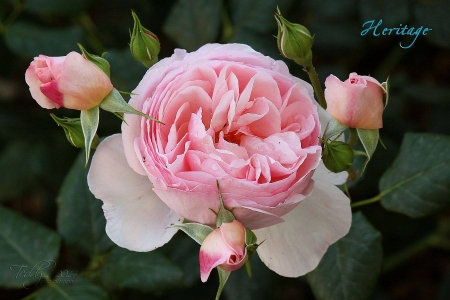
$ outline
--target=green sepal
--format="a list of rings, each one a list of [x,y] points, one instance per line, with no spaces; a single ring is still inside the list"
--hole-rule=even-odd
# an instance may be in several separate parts
[[[245,243],[248,247],[248,245],[256,244],[257,240],[257,239],[256,235],[250,230],[251,229],[245,228]]]
[[[340,141],[333,140],[329,142],[327,141],[323,141],[323,146],[324,144],[322,155],[322,160],[325,166],[329,170],[335,173],[338,173],[349,169],[353,162],[354,157],[354,153],[351,147],[347,143]]]
[[[163,124],[163,123],[159,121],[148,115],[136,110],[127,103],[122,96],[118,90],[114,88],[103,100],[100,104],[100,108],[113,113],[123,113],[134,114],[157,122]]]
[[[362,169],[361,174],[362,175],[368,163],[372,157],[374,153],[378,143],[379,139],[379,130],[377,129],[364,129],[356,128],[360,140],[363,145],[364,148],[367,155],[367,158]]]
[[[184,223],[182,224],[177,224],[169,226],[172,228],[177,228],[183,231],[184,232],[195,241],[199,244],[201,245],[206,237],[214,230],[210,227],[206,225],[197,223]]]
[[[222,195],[218,181],[217,180],[217,185],[219,197],[220,205],[218,213],[217,212],[216,226],[219,227],[223,224],[221,223],[229,223],[234,221],[235,219],[234,215],[228,210],[224,207],[224,205]]]
[[[99,108],[100,107],[96,106],[88,110],[82,110],[80,117],[82,129],[84,137],[86,153],[86,160],[85,167],[87,166],[89,159],[91,146],[95,137],[99,122]]]
[[[84,136],[81,124],[80,118],[69,118],[65,117],[63,118],[59,118],[51,113],[50,115],[57,124],[58,126],[62,127],[65,133],[67,140],[74,146],[78,148],[84,148],[85,146]],[[95,149],[99,143],[99,139],[98,135],[95,135],[91,145],[91,149]]]
[[[219,276],[219,287],[216,296],[215,300],[219,300],[220,296],[227,281],[231,273],[231,271],[228,271],[223,269],[219,267],[217,267],[218,272]]]
[[[86,59],[94,64],[99,68],[109,77],[110,77],[110,65],[108,61],[102,57],[95,55],[89,53],[81,44],[77,43],[77,44],[81,51],[83,55]]]
[[[342,124],[333,118],[328,122],[323,135],[323,139],[326,140],[330,139],[337,135],[339,135],[347,129],[348,129],[348,127]]]

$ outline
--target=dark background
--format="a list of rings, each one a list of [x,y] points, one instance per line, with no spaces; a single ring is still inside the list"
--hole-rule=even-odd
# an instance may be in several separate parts
[[[277,5],[288,20],[305,25],[315,37],[313,49],[313,61],[322,83],[330,73],[345,81],[350,72],[372,76],[382,82],[390,75],[391,93],[380,135],[388,150],[378,149],[363,178],[349,185],[353,201],[378,195],[378,179],[396,157],[404,132],[430,132],[450,135],[450,1],[376,0],[313,1],[237,0],[216,1],[132,0],[46,0],[0,1],[0,200],[4,206],[53,230],[57,230],[58,199],[63,181],[80,150],[72,147],[65,139],[64,133],[49,116],[49,111],[40,107],[31,97],[23,75],[35,55],[61,56],[77,49],[76,42],[82,43],[89,52],[97,54],[107,52],[105,57],[111,64],[112,83],[120,91],[132,91],[147,69],[131,58],[128,47],[129,31],[133,25],[130,10],[134,9],[145,27],[157,34],[161,42],[160,58],[172,55],[175,46],[191,51],[208,42],[236,42],[249,44],[256,50],[277,59],[282,59],[276,44],[276,23],[273,17]],[[362,208],[363,213],[383,235],[385,266],[371,299],[450,299],[450,247],[448,243],[424,245],[423,241],[442,223],[448,222],[450,215],[448,211],[427,218],[415,219],[386,211],[378,203]],[[219,279],[213,275],[207,284],[200,283],[197,262],[198,246],[179,232],[174,239],[159,252],[184,271],[176,284],[162,281],[156,287],[143,290],[107,286],[93,267],[88,275],[97,285],[105,285],[111,299],[213,299]],[[255,257],[253,264],[253,281],[242,280],[244,271],[231,278],[224,295],[228,299],[315,299],[304,278],[290,279],[280,277],[269,270]],[[397,27],[401,24],[416,28],[422,26],[432,28],[426,36],[420,35],[410,49],[402,49],[398,43],[409,45],[414,37],[360,35],[364,21],[383,19],[382,27]],[[57,269],[86,270],[91,258],[63,238],[57,261]],[[109,114],[102,113],[98,134],[106,136],[120,131],[120,120]],[[1,299],[21,299],[37,289],[5,288],[0,290]],[[307,74],[298,66],[287,61],[293,74],[307,81]],[[61,109],[51,111],[58,116],[78,117],[78,112]],[[68,218],[67,222],[85,222],[75,220]],[[215,5],[222,5],[220,10],[214,9]]]

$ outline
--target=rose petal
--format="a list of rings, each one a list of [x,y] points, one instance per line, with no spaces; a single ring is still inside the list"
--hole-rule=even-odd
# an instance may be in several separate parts
[[[316,181],[313,193],[288,214],[284,216],[285,222],[266,228],[254,230],[259,242],[264,241],[257,251],[262,261],[266,264],[268,268],[285,277],[297,277],[312,271],[318,264],[328,248],[332,244],[348,233],[351,223],[351,215],[350,202],[343,192],[333,185],[324,181]]]
[[[76,52],[72,52],[67,55],[62,67],[61,72],[58,78],[58,89],[60,93],[64,95],[64,107],[79,110],[87,110],[97,105],[112,91],[113,87],[111,82],[107,75],[102,70],[92,63]]]
[[[150,251],[163,245],[170,240],[177,230],[167,226],[180,223],[184,220],[167,207],[152,190],[153,186],[146,176],[142,176],[136,173],[129,167],[125,158],[121,134],[116,134],[105,139],[98,147],[93,157],[88,176],[89,187],[94,196],[104,202],[103,209],[107,220],[106,231],[109,237],[118,245],[133,251]]]
[[[210,274],[211,270],[221,264],[226,262],[230,256],[234,254],[232,250],[228,246],[222,237],[220,229],[216,229],[207,236],[203,242],[200,251],[199,255],[200,267],[200,273],[202,282],[206,282]]]
[[[47,109],[59,108],[60,106],[53,102],[49,99],[41,92],[40,87],[42,84],[35,72],[35,67],[33,63],[31,63],[25,74],[25,80],[29,87],[31,95],[32,95],[33,99],[35,99],[40,106]]]

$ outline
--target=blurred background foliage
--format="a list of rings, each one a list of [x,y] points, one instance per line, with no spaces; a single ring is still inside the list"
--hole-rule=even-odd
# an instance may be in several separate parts
[[[276,23],[273,17],[277,5],[288,20],[305,25],[315,37],[313,60],[322,83],[330,73],[344,80],[352,72],[373,76],[382,82],[390,75],[392,96],[384,115],[384,128],[379,132],[388,150],[378,149],[363,178],[349,184],[352,202],[378,195],[380,178],[398,155],[402,139],[406,132],[433,132],[442,142],[433,155],[450,156],[448,144],[450,105],[450,1],[440,0],[218,0],[0,0],[0,162],[0,299],[213,299],[219,280],[215,275],[205,284],[200,283],[198,265],[198,245],[179,232],[165,247],[149,253],[134,253],[115,246],[105,234],[101,202],[91,195],[86,184],[86,171],[83,167],[83,151],[72,147],[65,139],[63,131],[31,97],[24,81],[24,73],[32,59],[40,54],[61,56],[77,49],[77,41],[93,54],[107,53],[105,57],[111,64],[112,83],[121,91],[132,91],[147,69],[132,59],[128,49],[129,31],[133,25],[130,10],[135,10],[144,26],[157,34],[161,42],[160,58],[172,55],[175,46],[192,51],[206,43],[245,43],[273,58],[282,59],[276,45]],[[249,279],[244,269],[233,273],[225,289],[223,299],[450,299],[450,281],[449,196],[447,185],[438,210],[421,218],[413,218],[386,210],[378,203],[355,209],[355,226],[345,241],[330,250],[319,269],[308,276],[295,279],[282,278],[269,270],[255,256],[252,260],[253,278]],[[355,280],[364,282],[355,289],[348,284],[350,277],[326,281],[326,264],[335,251],[352,256],[344,249],[357,237],[365,240],[355,242],[375,252],[366,257],[367,268]],[[419,36],[411,49],[402,49],[398,43],[409,44],[413,37],[360,35],[364,21],[383,19],[382,27],[396,27],[400,24],[433,28],[426,36]],[[17,265],[33,266],[46,260],[57,262],[45,270],[47,278],[53,278],[53,284],[45,284],[36,277],[17,277]],[[98,132],[101,137],[120,132],[120,120],[109,114],[103,114]],[[307,74],[287,60],[293,74],[307,81]],[[77,117],[77,112],[61,109],[52,111],[58,116]],[[76,275],[77,284],[55,283],[60,279],[69,279]],[[444,183],[449,181],[449,171],[440,174]],[[330,287],[338,291],[330,295]],[[403,154],[415,149],[405,148]]]

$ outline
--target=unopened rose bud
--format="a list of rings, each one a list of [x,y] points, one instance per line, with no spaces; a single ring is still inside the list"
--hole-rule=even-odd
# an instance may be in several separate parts
[[[354,156],[353,150],[348,144],[341,141],[324,141],[324,148],[322,154],[322,160],[325,166],[331,171],[336,173],[344,171],[350,168],[353,162]]]
[[[67,56],[59,57],[50,57],[43,55],[34,58],[25,74],[25,79],[30,88],[31,95],[38,103],[41,107],[49,109],[63,107],[79,110],[88,110],[96,106],[112,91],[113,87],[109,78],[101,69],[77,52],[71,52]]]
[[[238,220],[234,220],[229,223],[224,223],[209,234],[202,243],[199,256],[200,264],[200,273],[202,282],[206,282],[212,269],[218,266],[227,271],[233,271],[238,269],[244,265],[248,258],[245,240],[245,228]]]
[[[282,16],[279,9],[275,16],[278,26],[277,42],[279,50],[284,57],[294,60],[297,63],[305,67],[311,63],[312,57],[312,53],[311,49],[313,44],[313,39],[308,29],[300,24],[295,24],[288,21]]]
[[[158,56],[160,49],[160,44],[158,39],[156,35],[141,25],[140,21],[134,11],[132,11],[132,15],[134,20],[134,24],[130,44],[130,50],[132,55],[134,59],[144,64],[146,67],[150,67],[158,61]]]
[[[384,86],[375,79],[369,76],[360,76],[355,73],[351,73],[349,77],[346,81],[342,82],[334,75],[330,75],[325,82],[325,97],[327,104],[327,112],[335,119],[344,125],[351,128],[370,129],[378,129],[383,127],[382,116],[385,107],[384,98],[387,91]]]

